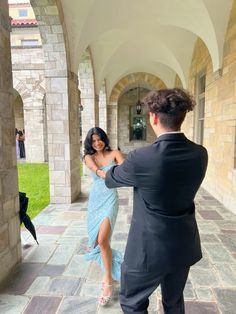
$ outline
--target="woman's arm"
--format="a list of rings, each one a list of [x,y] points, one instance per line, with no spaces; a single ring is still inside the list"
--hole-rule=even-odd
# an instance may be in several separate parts
[[[93,158],[91,155],[86,155],[84,158],[86,165],[86,166],[98,176],[102,178],[105,178],[105,172],[98,167]]]
[[[121,165],[123,163],[124,159],[123,155],[122,154],[119,150],[115,150],[114,152],[113,150],[114,156],[114,158],[116,162],[116,164]]]

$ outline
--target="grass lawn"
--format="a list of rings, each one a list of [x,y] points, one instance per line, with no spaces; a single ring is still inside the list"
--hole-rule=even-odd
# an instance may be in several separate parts
[[[27,213],[31,219],[33,218],[48,205],[50,200],[49,195],[49,184],[48,163],[41,164],[29,163],[18,163],[17,167],[18,169],[19,191],[26,193],[29,200]]]
[[[18,169],[19,191],[26,193],[29,200],[27,213],[30,217],[32,219],[44,209],[48,205],[50,201],[49,192],[49,182],[48,163],[39,164],[33,163],[32,164],[28,163],[18,163],[17,167]],[[83,167],[81,162],[80,169],[80,176],[84,175],[83,174]]]

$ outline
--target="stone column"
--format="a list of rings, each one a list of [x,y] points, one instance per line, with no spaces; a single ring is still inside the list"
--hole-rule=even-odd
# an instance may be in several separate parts
[[[80,173],[79,169],[80,159],[80,155],[78,107],[79,102],[78,95],[78,80],[77,75],[69,71],[71,62],[66,33],[63,23],[63,11],[59,1],[51,0],[30,0],[38,23],[43,45],[45,66],[46,100],[48,143],[49,173],[50,181],[50,199],[51,203],[60,203],[64,204],[73,202],[80,194]]]
[[[48,148],[49,158],[50,189],[51,203],[70,203],[76,199],[80,192],[80,173],[79,169],[80,165],[79,121],[78,106],[79,101],[78,88],[78,80],[76,75],[70,72],[67,77],[47,77],[46,79],[48,87],[48,91],[46,95],[47,111]]]
[[[12,95],[13,91],[12,76],[10,41],[10,23],[7,0],[2,0],[0,3],[0,266],[0,281],[3,281],[16,266],[20,262],[21,258],[20,228],[19,213],[18,180],[17,176],[16,159],[15,132],[15,126],[13,114]]]
[[[95,103],[98,103],[93,95],[84,95],[82,91],[81,93],[81,105],[83,106],[83,110],[81,114],[82,120],[82,142],[84,142],[84,140],[90,128],[95,127],[93,126],[98,126],[98,120],[96,116],[96,110],[97,104]]]
[[[99,97],[95,94],[94,77],[92,64],[90,55],[89,51],[86,51],[83,56],[81,63],[79,65],[79,88],[81,92],[81,104],[83,107],[82,116],[81,114],[82,122],[82,141],[83,143],[89,129],[95,126],[98,126],[99,122],[99,118],[98,107]]]
[[[110,140],[110,144],[112,149],[117,149],[118,147],[118,113],[117,102],[112,102],[111,100],[109,104],[107,107],[107,133]]]
[[[44,131],[45,127],[45,109],[43,106],[42,99],[39,103],[39,100],[33,103],[31,102],[26,102],[24,105],[24,110],[25,132],[25,140],[26,160],[27,162],[38,163],[42,163],[46,161],[45,156],[45,137],[46,135]]]
[[[107,111],[106,100],[105,83],[102,87],[101,91],[100,89],[99,100],[99,125],[106,133],[107,131]]]

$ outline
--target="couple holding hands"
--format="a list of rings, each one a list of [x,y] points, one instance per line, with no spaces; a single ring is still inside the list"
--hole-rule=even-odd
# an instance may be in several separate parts
[[[88,205],[88,231],[90,251],[86,256],[86,260],[95,260],[101,267],[104,272],[102,283],[102,293],[99,299],[99,304],[104,306],[110,302],[112,294],[112,280],[121,280],[120,297],[120,302],[122,309],[125,314],[137,313],[146,314],[149,302],[148,298],[159,285],[161,286],[163,310],[167,314],[184,314],[183,290],[189,273],[190,266],[200,260],[202,256],[198,229],[195,217],[194,198],[204,178],[208,160],[206,148],[187,139],[181,131],[181,127],[187,112],[193,110],[195,103],[191,96],[182,89],[174,88],[150,92],[143,100],[144,104],[149,112],[150,123],[157,137],[156,141],[151,145],[130,152],[125,160],[119,151],[111,150],[106,133],[98,127],[93,128],[89,131],[84,144],[85,155],[84,159],[93,176],[93,182],[90,193]],[[119,252],[110,248],[110,241],[118,210],[118,202],[117,187],[133,187],[134,194],[133,213],[125,252],[124,260]]]

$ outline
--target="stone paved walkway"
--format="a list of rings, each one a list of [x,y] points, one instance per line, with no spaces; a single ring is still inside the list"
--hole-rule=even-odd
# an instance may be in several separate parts
[[[27,314],[63,314],[89,314],[115,314],[122,313],[118,300],[118,284],[115,285],[114,299],[112,305],[106,308],[99,307],[97,301],[100,291],[101,272],[95,264],[85,262],[83,255],[86,250],[87,239],[86,230],[86,206],[89,187],[89,178],[83,179],[84,194],[78,202],[71,205],[50,205],[34,219],[40,246],[36,244],[27,230],[22,229],[23,262],[19,270],[0,291],[0,314],[16,314],[20,313]],[[198,224],[201,235],[204,258],[196,265],[192,267],[185,290],[186,314],[236,314],[236,217],[206,192],[201,188],[196,198]],[[123,251],[128,232],[132,209],[132,189],[122,187],[119,191],[120,199],[120,208],[113,236],[112,246]],[[160,302],[160,294],[159,289],[151,297],[149,314],[163,313]]]

